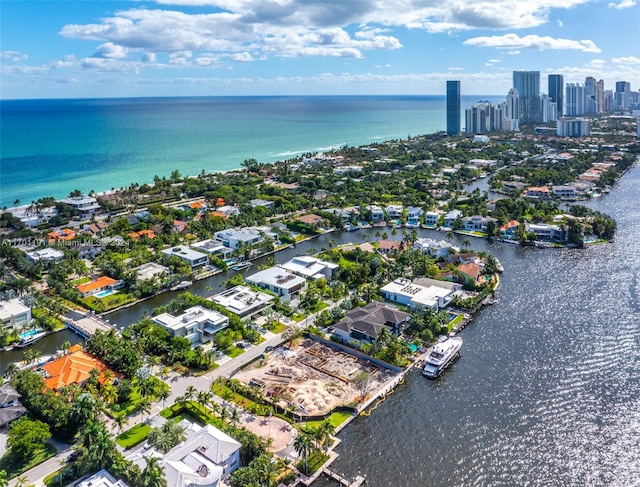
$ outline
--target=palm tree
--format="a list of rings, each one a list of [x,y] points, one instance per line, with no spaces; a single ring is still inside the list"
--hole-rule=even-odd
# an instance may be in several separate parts
[[[122,431],[123,427],[127,422],[127,420],[125,414],[116,414],[113,419],[118,428],[119,435]]]
[[[322,421],[316,430],[316,438],[320,443],[323,446],[325,454],[327,453],[330,442],[332,437],[335,433],[335,426],[331,422],[329,418]]]
[[[162,404],[163,410],[165,407],[165,400],[170,397],[170,392],[169,388],[162,387],[164,388],[161,388],[157,395],[158,399],[162,400]]]
[[[450,230],[446,232],[445,236],[446,240],[450,243],[454,235],[452,230]]]
[[[139,392],[142,397],[147,398],[154,395],[156,387],[154,382],[152,378],[148,376],[148,378],[141,380],[138,385]]]
[[[7,487],[8,485],[8,478],[7,474],[5,470],[0,470],[0,487]]]
[[[61,347],[61,351],[62,351],[64,355],[67,355],[69,352],[71,345],[72,344],[68,341],[66,341],[62,343]]]
[[[196,398],[198,392],[195,386],[191,385],[186,388],[184,396],[184,401],[187,402],[192,400]]]
[[[197,394],[197,402],[202,406],[202,410],[204,414],[206,411],[206,407],[208,404],[211,398],[211,393],[207,391],[199,391]]]
[[[144,413],[150,413],[151,411],[151,401],[146,397],[144,397],[139,403],[139,408],[141,415],[141,423]]]
[[[105,383],[102,387],[100,391],[100,395],[105,402],[109,405],[113,404],[117,401],[118,397],[118,393],[116,387],[109,383]]]
[[[468,248],[470,245],[471,244],[469,239],[467,238],[465,238],[462,243],[465,248]]]
[[[90,393],[86,393],[86,392],[79,395],[76,400],[73,407],[73,415],[79,420],[80,424],[85,424],[91,419],[95,418],[96,412],[96,406],[95,399]]]
[[[221,406],[215,399],[214,395],[212,394],[208,404],[210,409],[212,410],[214,414],[218,414],[219,415],[221,410]]]
[[[230,420],[233,426],[235,426],[239,423],[240,419],[240,414],[237,408],[233,408],[231,411]]]
[[[294,441],[294,448],[297,453],[303,458],[305,474],[309,473],[308,472],[308,466],[307,457],[315,448],[313,433],[308,431],[302,430],[296,437]]]
[[[15,482],[14,487],[26,487],[30,484],[29,483],[27,476],[23,475],[24,476],[21,476],[16,479],[16,484]],[[15,200],[18,201],[19,203],[19,200]]]
[[[146,466],[141,473],[141,487],[167,487],[167,481],[164,476],[159,457],[145,457]]]
[[[16,198],[13,203],[13,206],[16,207],[20,206],[21,201],[19,200],[21,199]]]

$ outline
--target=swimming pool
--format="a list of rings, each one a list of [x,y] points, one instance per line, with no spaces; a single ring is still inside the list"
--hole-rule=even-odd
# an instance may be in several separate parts
[[[449,322],[450,322],[456,319],[458,315],[453,313],[448,313]]]
[[[42,329],[37,328],[22,333],[19,335],[20,339],[25,339],[33,336],[43,331]]]
[[[115,291],[113,290],[106,290],[95,294],[95,297],[100,298],[100,299],[108,296],[115,293]]]
[[[415,344],[411,343],[409,344],[409,348],[410,348],[412,353],[415,353],[419,348],[419,346]]]

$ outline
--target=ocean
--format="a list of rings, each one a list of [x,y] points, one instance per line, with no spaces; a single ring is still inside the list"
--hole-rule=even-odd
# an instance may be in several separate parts
[[[17,100],[0,100],[0,207],[13,205],[16,200],[25,205],[43,196],[64,197],[76,188],[86,193],[152,182],[155,175],[167,177],[177,168],[183,176],[237,169],[246,158],[255,158],[261,162],[274,162],[310,152],[320,152],[346,145],[360,145],[436,132],[446,127],[445,96],[314,96],[262,97],[225,97]],[[496,103],[503,100],[498,97],[462,96],[462,110],[481,99]]]

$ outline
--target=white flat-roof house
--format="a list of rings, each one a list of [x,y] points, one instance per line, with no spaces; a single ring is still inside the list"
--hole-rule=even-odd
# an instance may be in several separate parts
[[[455,247],[450,243],[444,240],[439,241],[429,238],[418,238],[413,246],[413,249],[421,251],[425,255],[429,255],[435,258],[443,258],[448,256],[451,251],[455,250]]]
[[[438,224],[439,218],[439,213],[434,211],[426,211],[424,215],[424,224],[428,226],[434,226],[434,227]]]
[[[76,487],[129,487],[124,481],[115,479],[108,471],[103,469],[86,479],[76,485]]]
[[[335,275],[339,267],[339,264],[321,260],[317,258],[309,256],[298,256],[285,263],[278,266],[292,273],[307,279],[318,279],[323,278],[330,282]]]
[[[452,227],[453,224],[457,219],[462,217],[463,213],[459,210],[452,210],[444,215],[444,226],[447,227]]]
[[[251,206],[255,208],[256,207],[263,207],[269,210],[269,211],[273,211],[275,208],[275,203],[276,202],[262,199],[251,199],[250,202]]]
[[[222,206],[215,209],[215,211],[224,215],[227,217],[234,216],[236,216],[240,214],[240,210],[239,208],[234,206],[226,205],[227,206]]]
[[[26,253],[26,258],[30,261],[35,263],[41,261],[48,265],[52,263],[57,263],[61,261],[64,257],[64,253],[62,250],[56,249],[49,247],[44,247],[44,248],[27,252]]]
[[[490,221],[496,222],[497,220],[490,217],[486,217],[478,215],[471,216],[462,218],[463,229],[469,231],[486,231],[487,225]]]
[[[423,214],[423,210],[419,207],[409,206],[407,209],[407,224],[413,226],[419,225],[421,218]]]
[[[214,233],[214,237],[218,240],[225,246],[235,250],[241,245],[247,246],[259,243],[263,237],[259,231],[251,228],[244,228],[239,230],[231,228],[223,230]]]
[[[384,220],[385,219],[385,215],[383,210],[380,206],[376,205],[368,205],[367,207],[366,205],[366,210],[371,212],[371,220],[375,222]]]
[[[443,287],[435,286],[424,286],[411,282],[409,279],[399,278],[381,288],[380,292],[384,298],[395,303],[406,305],[413,309],[415,308],[423,309],[428,308],[436,311],[449,305],[453,299],[454,295],[454,291]]]
[[[96,214],[100,213],[102,207],[97,202],[96,198],[88,196],[77,196],[75,197],[71,197],[58,200],[61,202],[69,205],[79,211],[78,215],[80,219],[89,219]]]
[[[53,217],[57,215],[58,211],[56,207],[48,207],[39,209],[35,209],[32,205],[27,206],[22,206],[15,208],[7,209],[7,211],[17,218],[28,227],[32,228],[49,221]]]
[[[552,186],[552,193],[562,199],[574,199],[578,197],[578,192],[576,187],[572,186],[564,185],[558,186]]]
[[[217,332],[225,328],[229,325],[229,318],[213,310],[210,310],[198,305],[187,309],[182,315],[176,316],[169,313],[164,313],[151,318],[153,322],[167,330],[173,336],[186,337],[193,344],[210,342]]]
[[[261,292],[257,292],[246,286],[237,286],[212,296],[208,299],[217,303],[222,306],[227,310],[243,318],[251,316],[261,311],[268,306],[270,302],[274,300],[274,296]]]
[[[20,328],[31,323],[31,308],[27,306],[18,298],[14,298],[8,300],[0,301],[0,329],[11,329]]]
[[[401,218],[404,209],[403,205],[397,205],[394,204],[386,206],[385,210],[387,215],[390,219],[397,219]]]
[[[171,248],[162,250],[162,254],[168,256],[175,256],[189,263],[192,269],[208,263],[208,255],[183,245],[179,245],[181,246],[171,247]]]
[[[223,258],[227,258],[234,250],[224,245],[221,241],[212,239],[207,240],[200,241],[191,244],[191,247],[199,251],[207,253],[211,255],[218,255]]]
[[[544,241],[552,241],[565,242],[568,238],[568,234],[567,230],[557,225],[553,225],[540,223],[539,224],[527,223],[525,227],[526,231],[535,233],[537,240]]]
[[[170,269],[160,264],[153,262],[149,262],[139,266],[133,269],[135,270],[137,279],[141,281],[155,279],[163,274],[170,275]]]
[[[271,267],[245,278],[246,282],[271,291],[275,293],[283,299],[288,300],[299,295],[302,290],[306,288],[306,280],[279,267]]]

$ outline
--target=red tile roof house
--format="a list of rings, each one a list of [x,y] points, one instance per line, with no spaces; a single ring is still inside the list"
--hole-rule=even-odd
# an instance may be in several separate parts
[[[474,284],[477,283],[480,276],[482,272],[482,268],[480,265],[470,262],[470,263],[459,265],[457,269],[464,274],[468,279],[473,281]]]
[[[81,293],[82,297],[85,297],[96,294],[103,291],[112,289],[113,290],[121,288],[125,285],[123,281],[118,281],[112,278],[105,276],[103,276],[94,281],[76,286],[76,289]]]
[[[383,254],[391,253],[399,251],[402,249],[402,242],[398,241],[385,240],[381,240],[378,245],[378,251]]]
[[[309,225],[319,225],[324,222],[324,218],[314,214],[310,214],[308,215],[304,215],[296,218],[296,220],[302,223]]]
[[[105,374],[109,369],[105,363],[81,350],[76,351],[46,364],[41,367],[45,373],[45,385],[48,389],[57,390],[72,384],[84,385],[91,376],[91,371],[95,369],[99,371],[99,382],[103,384],[105,381]],[[123,376],[120,373],[112,371],[114,379],[119,379]]]

